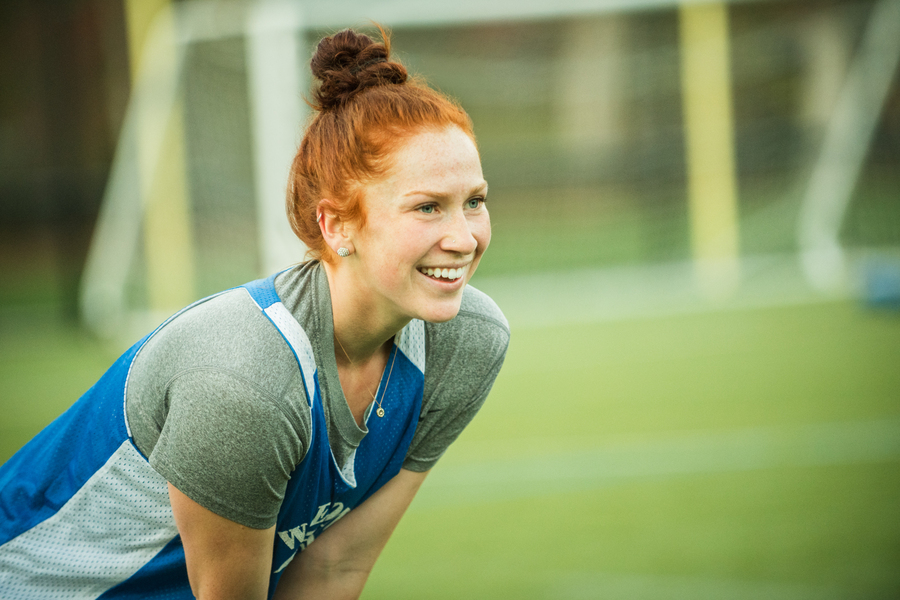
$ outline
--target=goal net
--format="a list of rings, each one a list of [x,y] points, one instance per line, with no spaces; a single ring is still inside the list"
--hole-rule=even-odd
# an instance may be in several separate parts
[[[309,60],[315,40],[344,26],[371,27],[371,19],[391,28],[397,57],[436,87],[457,98],[473,117],[490,193],[494,240],[476,279],[627,268],[644,269],[664,264],[687,264],[691,285],[712,298],[738,293],[762,257],[783,257],[811,289],[847,289],[854,258],[876,253],[890,264],[900,241],[900,95],[896,74],[900,48],[900,3],[890,1],[676,2],[660,0],[487,3],[468,0],[448,3],[396,2],[178,3],[168,22],[160,18],[130,105],[84,281],[83,315],[93,329],[108,336],[136,324],[143,330],[189,301],[301,261],[305,251],[288,230],[283,205],[288,166],[303,131]]]

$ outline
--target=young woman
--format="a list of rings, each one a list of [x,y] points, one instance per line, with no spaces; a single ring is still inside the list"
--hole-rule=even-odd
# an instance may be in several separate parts
[[[403,66],[389,59],[389,45],[348,30],[322,40],[311,63],[320,84],[314,95],[316,112],[293,163],[287,207],[293,229],[309,248],[311,260],[279,274],[208,298],[178,313],[122,356],[90,391],[0,469],[0,598],[25,598],[356,598],[376,559],[430,469],[482,405],[503,362],[509,338],[507,322],[492,300],[467,285],[490,241],[487,190],[469,118],[457,104],[409,77]]]

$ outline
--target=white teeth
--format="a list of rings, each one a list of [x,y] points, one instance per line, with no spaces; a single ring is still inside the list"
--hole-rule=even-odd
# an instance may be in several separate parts
[[[461,277],[465,271],[465,267],[460,268],[424,268],[420,269],[421,272],[431,277],[455,280]]]

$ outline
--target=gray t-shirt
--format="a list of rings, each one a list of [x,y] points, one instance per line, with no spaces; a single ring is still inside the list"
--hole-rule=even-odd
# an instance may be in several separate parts
[[[275,523],[289,477],[307,451],[310,433],[310,414],[300,372],[290,348],[246,292],[241,288],[220,294],[181,313],[151,337],[135,359],[126,390],[126,409],[129,426],[137,447],[170,483],[201,505],[226,518],[253,528],[268,528]],[[428,471],[480,409],[502,365],[509,340],[508,323],[494,302],[477,289],[466,287],[458,316],[446,323],[426,323],[426,369],[421,417],[403,466],[412,471]],[[342,393],[335,361],[330,293],[324,269],[316,262],[308,262],[279,275],[274,283],[283,303],[307,333],[313,347],[331,449],[341,466],[367,433],[365,426],[358,426]]]

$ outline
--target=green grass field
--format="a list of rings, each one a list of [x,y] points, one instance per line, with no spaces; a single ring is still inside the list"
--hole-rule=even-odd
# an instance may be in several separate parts
[[[573,326],[565,328],[515,331],[507,363],[485,408],[432,474],[374,571],[364,598],[532,598],[536,599],[805,598],[900,598],[900,317],[867,311],[854,304],[840,303]]]
[[[852,303],[830,303],[533,329],[513,327],[513,341],[506,364],[487,405],[430,476],[375,569],[363,598],[705,599],[900,598],[900,314],[870,311]],[[0,461],[5,459],[87,388],[114,358],[114,353],[63,321],[49,307],[0,310],[0,411]]]

